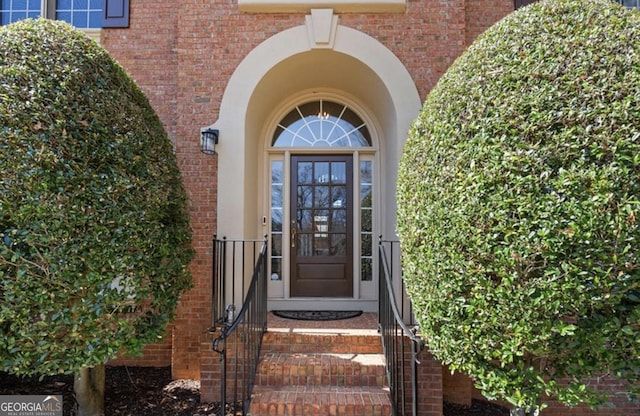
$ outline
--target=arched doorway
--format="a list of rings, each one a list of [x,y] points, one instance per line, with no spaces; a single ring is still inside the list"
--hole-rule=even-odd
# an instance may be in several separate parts
[[[269,294],[272,303],[278,303],[280,308],[306,306],[312,301],[319,305],[329,300],[346,304],[352,300],[375,301],[373,236],[378,223],[375,192],[378,181],[375,177],[377,143],[373,126],[342,100],[336,97],[330,98],[302,97],[292,108],[287,108],[268,136],[266,174],[269,179],[269,232],[271,244],[270,263],[271,278]]]
[[[376,232],[392,238],[395,233],[395,184],[399,159],[409,126],[422,106],[413,81],[401,62],[381,43],[364,33],[339,25],[337,16],[322,21],[330,22],[335,35],[330,43],[316,42],[311,34],[315,31],[313,15],[307,17],[307,24],[286,30],[266,40],[245,57],[232,76],[223,97],[218,120],[211,126],[220,130],[220,142],[216,149],[218,153],[217,214],[217,235],[233,238],[259,238],[269,232],[271,213],[270,169],[272,160],[264,156],[281,152],[284,169],[290,169],[292,151],[275,148],[266,138],[272,138],[277,124],[290,111],[307,99],[311,101],[323,99],[347,105],[368,124],[370,132],[375,131],[379,141],[372,141],[373,147],[348,151],[359,158],[352,161],[354,175],[358,176],[359,163],[364,156],[369,157],[378,177],[379,224]],[[365,285],[354,285],[352,297],[324,297],[321,304],[305,303],[306,307],[343,308],[347,305],[370,311],[376,310],[375,288],[370,299],[363,294]],[[269,309],[281,308],[278,299],[292,300],[290,285],[285,285],[284,268],[291,265],[286,261],[282,264],[281,278],[273,284],[283,286],[270,292],[275,295],[269,303]],[[320,150],[323,155],[345,154],[345,149],[327,147]],[[298,148],[297,154],[319,154],[317,149],[311,148]],[[354,257],[361,256],[353,231]],[[359,279],[360,270],[356,269],[352,279]],[[354,177],[354,189],[359,185]]]

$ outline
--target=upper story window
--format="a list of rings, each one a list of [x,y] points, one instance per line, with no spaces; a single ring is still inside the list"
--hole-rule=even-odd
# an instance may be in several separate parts
[[[63,20],[79,28],[100,28],[102,25],[102,0],[58,0],[56,3],[56,11],[55,18],[58,20]]]
[[[36,18],[41,16],[41,0],[0,0],[0,22],[2,25],[6,25],[22,19],[31,18]]]
[[[371,142],[370,134],[365,122],[352,110],[345,105],[325,100],[320,100],[298,105],[281,120],[276,129],[272,143],[273,147],[371,147]]]
[[[23,19],[30,18],[46,17],[54,19],[66,21],[76,27],[85,29],[92,28],[100,28],[102,25],[102,0],[58,0],[54,1],[46,0],[0,0],[0,20],[2,25],[6,25]]]
[[[105,27],[128,27],[129,21],[129,0],[0,0],[0,25],[6,25],[23,19],[42,17],[65,21],[77,28],[84,29],[99,29]]]

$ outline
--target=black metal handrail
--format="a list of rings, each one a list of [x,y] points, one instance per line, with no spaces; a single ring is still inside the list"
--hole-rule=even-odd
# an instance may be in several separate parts
[[[214,247],[214,274],[213,321],[212,332],[216,332],[219,325],[220,334],[213,340],[212,349],[220,355],[221,364],[220,407],[222,416],[227,410],[227,403],[230,402],[233,414],[239,409],[244,416],[248,412],[262,344],[262,339],[267,327],[267,237],[263,240],[216,240]],[[254,264],[251,280],[244,296],[240,310],[236,317],[234,303],[238,298],[238,293],[244,294],[246,264]],[[256,257],[256,246],[262,243],[259,253]]]
[[[424,343],[416,334],[417,327],[411,329],[405,324],[404,291],[401,279],[395,281],[401,285],[401,301],[402,309],[398,308],[398,303],[393,285],[394,257],[400,257],[400,247],[398,241],[384,241],[380,235],[379,248],[379,327],[382,337],[386,365],[387,375],[394,412],[395,416],[416,416],[418,411],[417,376],[418,355],[424,348]],[[412,314],[409,309],[407,321],[412,322]],[[388,254],[385,246],[389,247]]]

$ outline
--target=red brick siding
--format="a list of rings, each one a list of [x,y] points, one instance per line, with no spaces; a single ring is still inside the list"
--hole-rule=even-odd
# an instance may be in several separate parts
[[[147,345],[144,349],[142,357],[132,357],[126,354],[121,354],[115,359],[108,362],[108,365],[115,366],[132,366],[155,367],[165,367],[171,365],[172,355],[171,333],[170,329],[161,342]]]
[[[505,16],[514,10],[514,0],[503,0],[499,1],[491,0],[466,0],[466,21],[465,42],[468,47],[477,37],[492,25]]]

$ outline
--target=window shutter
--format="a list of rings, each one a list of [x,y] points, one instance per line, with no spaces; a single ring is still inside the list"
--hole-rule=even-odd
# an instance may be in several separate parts
[[[103,0],[103,11],[102,28],[125,28],[129,27],[129,12],[130,0]]]
[[[539,0],[515,0],[515,9],[537,2]]]

